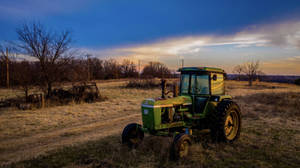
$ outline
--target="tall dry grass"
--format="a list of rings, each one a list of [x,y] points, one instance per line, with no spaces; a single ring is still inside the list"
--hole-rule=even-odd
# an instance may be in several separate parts
[[[299,103],[300,87],[293,85],[270,83],[260,83],[256,84],[252,87],[248,87],[246,83],[242,82],[226,81],[227,93],[231,94],[238,103],[242,110],[242,129],[240,138],[236,143],[230,144],[217,144],[212,142],[208,132],[193,131],[196,137],[188,158],[182,160],[176,161],[171,160],[169,156],[169,148],[172,142],[171,138],[162,137],[146,136],[144,141],[140,147],[134,150],[131,150],[121,144],[120,134],[122,130],[120,129],[119,134],[114,134],[98,140],[88,141],[58,149],[31,159],[14,163],[5,167],[144,167],[243,167],[247,168],[260,167],[298,167],[300,164],[300,134]],[[124,82],[118,82],[100,86],[105,90],[110,101],[100,103],[95,105],[87,104],[79,105],[73,108],[73,106],[59,107],[63,112],[54,117],[59,121],[63,121],[73,123],[79,122],[80,123],[93,121],[92,118],[99,116],[104,117],[104,120],[93,120],[96,121],[109,121],[111,115],[116,117],[133,113],[140,114],[139,108],[141,100],[145,97],[154,97],[159,96],[160,90],[130,89],[124,87]],[[61,117],[71,110],[73,115],[79,114],[75,119],[71,117],[61,119]],[[37,116],[31,110],[26,113],[32,113],[32,117]],[[21,116],[20,120],[29,119],[25,116]],[[41,123],[36,126],[47,125],[47,123]],[[71,134],[66,136],[74,137],[76,136]],[[71,125],[65,124],[66,129]],[[2,126],[2,131],[6,129]],[[78,119],[82,117],[82,121]],[[53,129],[54,125],[49,129]]]
[[[262,114],[258,114],[256,115],[262,116],[273,117],[294,118],[294,117],[299,118],[300,116],[300,93],[290,92],[281,92],[277,93],[275,92],[273,93],[258,93],[246,96],[237,96],[236,99],[245,103],[248,105],[256,106],[255,107],[254,111],[258,111],[263,113]]]

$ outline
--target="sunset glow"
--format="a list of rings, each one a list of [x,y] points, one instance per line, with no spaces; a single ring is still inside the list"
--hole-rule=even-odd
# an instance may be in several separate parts
[[[195,1],[185,3],[178,1],[173,1],[165,4],[154,1],[150,4],[145,2],[134,1],[126,3],[119,1],[79,1],[72,7],[67,5],[71,1],[47,1],[43,2],[30,0],[12,2],[4,0],[0,5],[0,22],[1,26],[0,41],[17,41],[15,29],[23,23],[37,20],[56,30],[67,29],[72,31],[74,38],[74,47],[84,52],[92,53],[94,57],[105,59],[113,58],[118,60],[127,59],[144,64],[150,61],[159,61],[164,63],[174,70],[180,66],[180,60],[184,60],[185,66],[216,66],[224,69],[231,74],[234,65],[249,61],[260,61],[262,70],[267,74],[300,75],[300,24],[299,11],[300,5],[295,1],[290,1],[283,4],[282,1],[252,1],[241,3],[231,3],[234,8],[226,7],[223,12],[216,2],[202,3]],[[31,8],[37,8],[37,10],[31,12]],[[221,2],[224,6],[227,2]]]

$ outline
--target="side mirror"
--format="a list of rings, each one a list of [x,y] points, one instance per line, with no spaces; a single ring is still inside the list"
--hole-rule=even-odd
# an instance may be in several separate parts
[[[215,73],[213,76],[213,80],[216,81],[217,79],[217,75]]]

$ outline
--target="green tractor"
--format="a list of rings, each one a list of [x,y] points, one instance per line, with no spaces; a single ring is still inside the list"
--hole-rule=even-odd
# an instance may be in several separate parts
[[[173,98],[165,98],[164,89],[161,98],[153,99],[147,99],[142,102],[141,108],[143,124],[131,123],[124,128],[122,135],[122,143],[134,148],[138,146],[142,141],[144,137],[144,133],[148,133],[157,136],[173,136],[172,155],[177,158],[181,158],[187,156],[193,140],[192,130],[196,130],[209,129],[213,140],[216,142],[233,142],[238,139],[241,128],[241,114],[239,106],[233,101],[231,95],[225,95],[225,89],[224,80],[225,74],[224,70],[218,68],[202,67],[185,67],[178,70],[181,72],[179,94],[174,93]]]

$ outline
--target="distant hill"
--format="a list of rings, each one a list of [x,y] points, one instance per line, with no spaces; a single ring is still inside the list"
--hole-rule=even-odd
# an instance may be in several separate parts
[[[287,83],[294,83],[296,79],[300,79],[300,76],[281,75],[262,75],[264,76],[260,76],[259,79],[261,81],[270,82]],[[232,80],[237,80],[239,75],[235,74],[227,74],[227,79]],[[245,81],[247,80],[247,77],[245,75],[241,75],[240,80]]]

